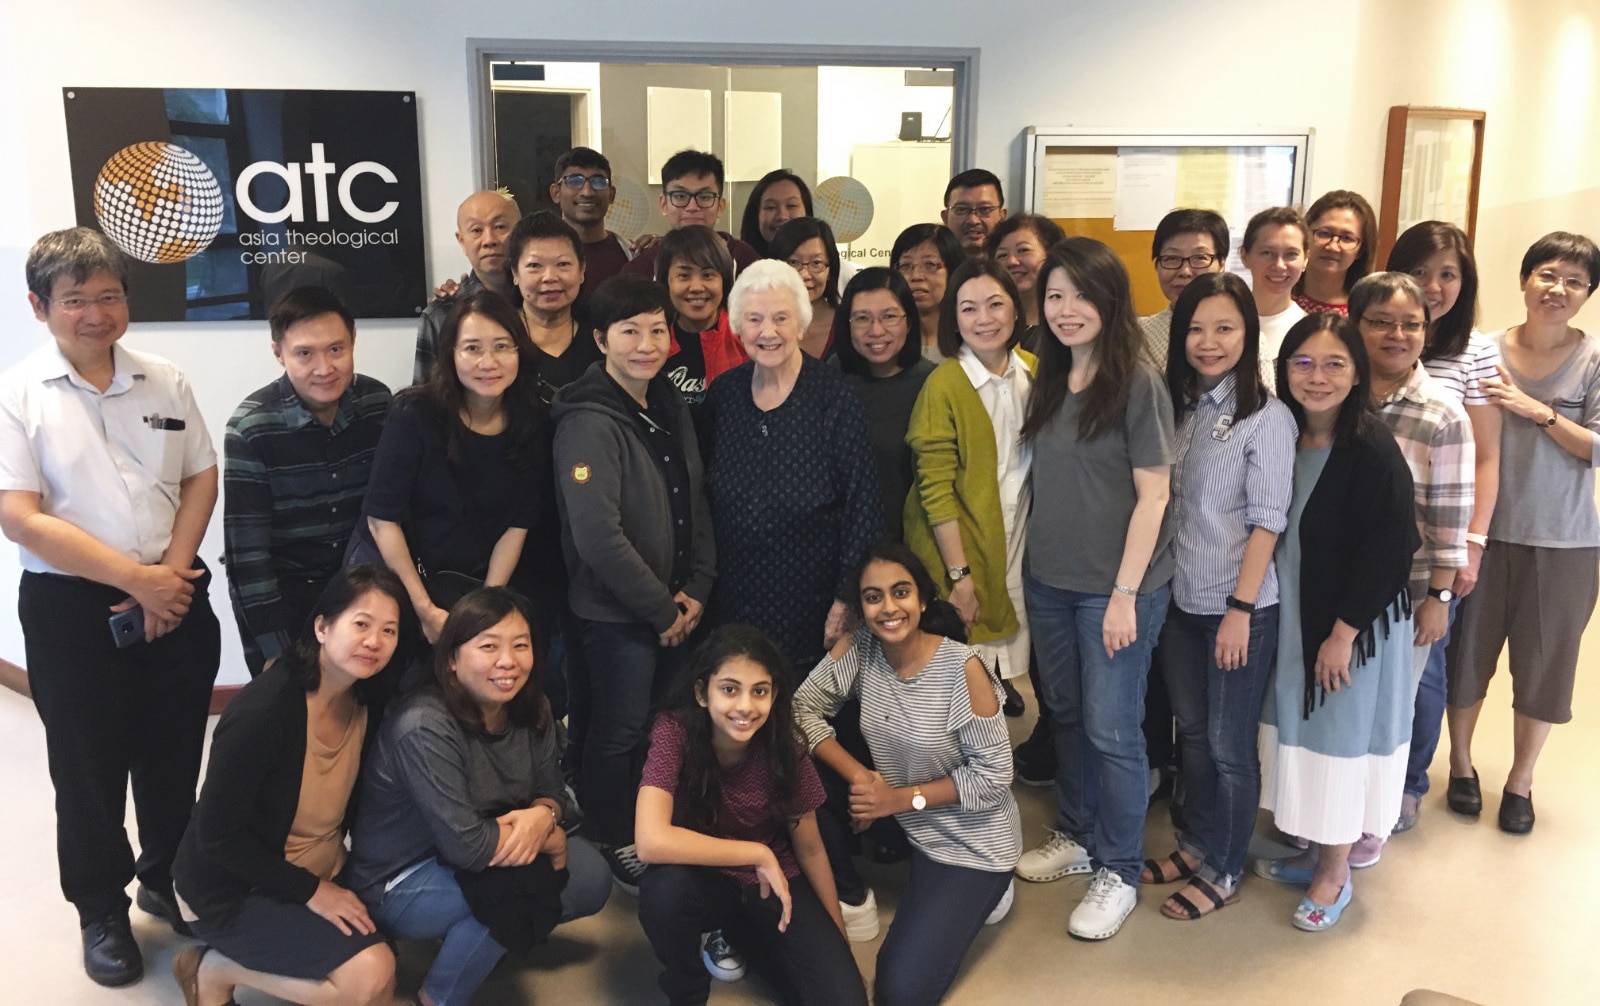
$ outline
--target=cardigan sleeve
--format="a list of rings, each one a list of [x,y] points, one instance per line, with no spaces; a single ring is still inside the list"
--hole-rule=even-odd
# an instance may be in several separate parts
[[[937,371],[927,380],[913,407],[905,441],[915,454],[916,470],[915,488],[930,527],[956,520],[959,513],[954,484],[961,466],[960,447],[954,402],[946,391],[944,376]]]
[[[1365,441],[1357,454],[1352,476],[1367,504],[1345,514],[1353,523],[1354,536],[1346,543],[1349,562],[1343,583],[1334,605],[1334,616],[1360,631],[1375,621],[1409,579],[1411,558],[1421,543],[1414,514],[1413,483],[1408,467],[1393,439],[1385,431]]]

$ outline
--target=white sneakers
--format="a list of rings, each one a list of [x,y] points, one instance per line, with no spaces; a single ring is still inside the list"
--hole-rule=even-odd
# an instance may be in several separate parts
[[[1114,935],[1137,903],[1137,890],[1123,881],[1120,876],[1106,868],[1100,868],[1090,882],[1088,892],[1075,910],[1071,913],[1068,929],[1071,936],[1086,940],[1104,940]]]
[[[1002,897],[986,919],[983,925],[988,926],[997,924],[1007,916],[1013,904],[1015,887],[1014,882],[1008,882],[1008,885]]]
[[[848,939],[852,942],[867,942],[876,938],[880,930],[880,922],[874,892],[869,888],[864,902],[860,905],[851,905],[842,901],[840,905]]]
[[[1092,872],[1089,855],[1085,849],[1063,833],[1051,830],[1050,836],[1042,845],[1023,854],[1015,868],[1016,876],[1031,882],[1048,882],[1073,874],[1086,874]]]

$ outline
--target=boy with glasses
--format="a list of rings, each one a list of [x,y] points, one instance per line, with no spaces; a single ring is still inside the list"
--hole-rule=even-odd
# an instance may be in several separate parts
[[[658,205],[673,231],[687,226],[705,226],[713,229],[727,206],[723,193],[725,174],[723,162],[713,154],[692,150],[683,150],[671,156],[661,169],[662,190]],[[734,261],[736,274],[761,258],[754,248],[726,232],[717,230],[718,235],[726,245]],[[642,249],[622,270],[624,274],[654,277],[657,246],[653,244]]]
[[[580,146],[563,153],[554,164],[554,180],[549,188],[549,196],[558,208],[562,220],[577,232],[584,244],[585,276],[573,309],[582,314],[591,294],[605,280],[620,273],[635,254],[635,247],[629,240],[605,228],[605,219],[617,195],[610,163],[604,155],[590,148]]]

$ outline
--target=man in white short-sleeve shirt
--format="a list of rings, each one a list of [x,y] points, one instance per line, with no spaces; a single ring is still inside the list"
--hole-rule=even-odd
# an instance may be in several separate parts
[[[187,379],[171,362],[116,345],[128,326],[125,259],[103,235],[84,227],[46,234],[31,250],[26,265],[30,304],[53,338],[0,376],[0,530],[21,548],[19,606],[30,690],[45,728],[50,775],[56,791],[58,863],[63,894],[79,910],[86,973],[100,985],[125,985],[143,975],[142,956],[129,928],[127,886],[137,875],[139,907],[183,930],[172,892],[170,868],[193,803],[221,637],[207,597],[210,575],[195,556],[219,493],[216,457]],[[125,794],[131,780],[139,832],[138,860],[124,830]]]

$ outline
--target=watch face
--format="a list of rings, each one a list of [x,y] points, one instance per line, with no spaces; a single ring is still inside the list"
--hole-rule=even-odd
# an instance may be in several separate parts
[[[1445,603],[1451,602],[1454,597],[1453,591],[1447,588],[1434,591],[1430,591],[1430,594]]]
[[[918,793],[913,796],[911,803],[913,809],[919,811],[923,810],[926,806],[926,797],[922,794]]]

